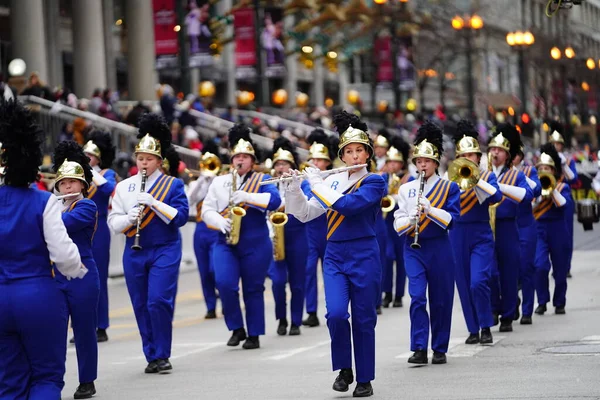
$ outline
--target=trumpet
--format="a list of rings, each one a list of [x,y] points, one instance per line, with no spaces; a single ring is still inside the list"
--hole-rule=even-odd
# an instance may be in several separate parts
[[[230,232],[228,232],[226,236],[226,243],[233,246],[239,243],[241,227],[242,218],[246,215],[246,211],[244,208],[237,206],[233,203],[233,194],[237,189],[237,170],[241,168],[241,164],[238,164],[237,168],[232,168],[231,172],[232,176],[232,182],[230,194],[229,205],[229,217],[231,221],[231,227]]]
[[[421,247],[418,241],[419,235],[419,223],[422,211],[421,206],[421,201],[423,193],[425,181],[425,171],[421,171],[420,176],[420,183],[419,190],[417,198],[417,207],[418,211],[416,220],[414,228],[415,232],[413,243],[409,246],[414,249],[420,249]]]
[[[461,190],[465,191],[475,186],[480,178],[480,171],[478,165],[465,157],[455,159],[450,165],[448,169],[448,179],[458,184]]]
[[[538,175],[542,188],[541,196],[544,197],[550,196],[556,187],[557,184],[555,176],[549,173],[545,172],[539,172]]]
[[[359,164],[361,165],[349,166],[329,170],[321,171],[319,172],[322,177],[326,177],[328,175],[334,174],[346,171],[351,170],[362,168],[367,166],[367,164]],[[287,176],[285,177],[281,177],[268,179],[263,181],[259,183],[260,186],[270,184],[276,184],[293,180],[295,178],[292,176]],[[297,175],[297,176],[302,179],[306,178],[306,173],[302,172]]]
[[[136,231],[134,239],[134,243],[132,244],[131,249],[137,251],[142,250],[142,246],[140,244],[140,227],[145,206],[142,203],[139,207],[140,211],[137,220]],[[148,178],[146,169],[141,170],[141,184],[140,193],[145,193],[145,186]]]

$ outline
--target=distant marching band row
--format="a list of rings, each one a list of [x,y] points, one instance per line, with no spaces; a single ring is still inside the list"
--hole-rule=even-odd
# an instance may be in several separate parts
[[[500,332],[511,332],[514,319],[531,325],[533,313],[544,315],[550,302],[549,270],[555,281],[552,303],[557,314],[565,314],[567,282],[572,257],[574,204],[569,187],[577,178],[574,162],[565,156],[560,124],[553,125],[552,142],[542,146],[536,167],[523,165],[523,149],[519,134],[511,124],[498,124],[487,146],[487,165],[482,165],[483,153],[473,124],[461,120],[455,137],[456,157],[443,178],[438,174],[443,147],[443,131],[431,121],[419,127],[408,166],[410,144],[382,132],[372,141],[366,124],[355,115],[343,111],[334,118],[339,144],[318,128],[309,137],[309,158],[302,168],[293,145],[285,138],[276,139],[272,150],[273,178],[262,171],[247,126],[238,123],[229,131],[230,163],[226,169],[215,154],[205,153],[187,189],[177,175],[179,161],[167,125],[159,115],[142,115],[135,155],[138,174],[120,181],[111,167],[116,152],[108,132],[95,131],[83,148],[72,142],[59,143],[54,153],[55,195],[33,188],[42,158],[40,147],[43,134],[27,110],[17,102],[0,103],[0,391],[0,399],[59,399],[64,383],[68,318],[74,332],[80,383],[74,395],[76,399],[91,398],[96,392],[98,342],[108,341],[109,313],[107,289],[110,231],[127,236],[122,263],[149,373],[171,373],[172,325],[182,249],[180,228],[188,222],[189,206],[196,209],[194,245],[209,320],[217,317],[217,298],[221,301],[225,323],[231,335],[226,345],[257,349],[265,332],[265,278],[271,279],[278,335],[301,335],[301,326],[318,327],[318,263],[322,265],[333,371],[339,371],[332,389],[344,393],[356,379],[353,397],[371,397],[375,375],[375,326],[382,307],[402,307],[406,276],[410,296],[411,364],[428,364],[428,348],[433,350],[432,364],[447,363],[455,281],[469,334],[466,344],[493,344],[491,327],[500,323]],[[336,156],[347,166],[332,170]],[[286,283],[292,293],[288,315]],[[239,301],[240,280],[244,307]],[[302,321],[304,307],[309,316]]]

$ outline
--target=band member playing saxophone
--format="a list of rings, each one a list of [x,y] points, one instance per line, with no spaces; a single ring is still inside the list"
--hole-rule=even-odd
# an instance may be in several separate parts
[[[398,235],[407,235],[404,256],[409,292],[411,298],[410,310],[411,328],[411,350],[415,353],[408,359],[408,363],[423,364],[428,363],[427,351],[428,347],[430,325],[432,333],[431,347],[433,351],[432,364],[445,364],[449,341],[454,291],[454,266],[453,251],[447,234],[460,214],[460,194],[457,184],[440,178],[437,171],[443,149],[442,130],[432,122],[428,121],[419,128],[415,141],[412,160],[420,175],[420,179],[406,183],[400,187],[397,210],[394,215],[395,220],[394,224]],[[429,294],[429,306],[431,317],[427,315],[427,290]],[[424,190],[419,190],[420,184]]]
[[[201,210],[202,219],[209,228],[220,232],[213,251],[216,285],[220,295],[226,325],[232,335],[227,343],[228,346],[237,346],[244,340],[243,349],[256,349],[260,347],[259,336],[265,333],[264,285],[270,263],[273,257],[273,251],[265,216],[266,211],[276,211],[282,202],[275,185],[258,185],[270,176],[252,170],[257,159],[255,151],[250,139],[250,128],[240,123],[232,127],[229,132],[229,143],[231,147],[231,163],[233,167],[230,174],[215,177],[209,189]],[[239,298],[239,285],[241,277],[246,317],[245,325]]]
[[[146,373],[168,373],[173,369],[169,359],[171,353],[172,325],[178,276],[182,254],[181,239],[179,228],[188,222],[188,203],[181,180],[164,174],[159,170],[166,152],[170,145],[170,131],[163,118],[155,114],[145,114],[140,119],[138,136],[140,140],[135,149],[138,174],[122,181],[117,185],[112,203],[112,210],[108,218],[109,227],[116,233],[124,233],[127,237],[123,260],[125,278],[142,340],[144,354],[147,361]],[[137,231],[139,231],[139,250],[132,249]],[[143,171],[147,177],[144,192],[141,191]]]
[[[375,327],[377,320],[376,307],[380,298],[380,288],[382,267],[375,232],[375,226],[386,184],[381,176],[368,173],[366,167],[359,167],[323,178],[320,170],[311,167],[304,170],[314,196],[308,201],[301,188],[301,182],[296,171],[292,172],[295,178],[286,189],[286,211],[305,223],[326,213],[328,221],[327,245],[323,264],[326,306],[327,310],[326,318],[331,340],[332,365],[334,371],[341,370],[332,386],[335,391],[346,392],[354,380],[352,365],[352,346],[354,346],[357,385],[353,393],[353,397],[367,397],[373,395],[372,381],[375,377]],[[333,118],[337,131],[342,132],[338,149],[338,156],[347,166],[366,165],[373,156],[373,147],[366,130],[366,125],[356,116],[344,111]],[[350,326],[348,308],[350,304],[352,315],[352,329]]]

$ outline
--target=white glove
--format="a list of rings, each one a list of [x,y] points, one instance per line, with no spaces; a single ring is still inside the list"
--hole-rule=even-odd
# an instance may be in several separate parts
[[[144,192],[145,193],[139,193],[137,197],[137,201],[139,204],[143,204],[148,206],[151,207],[155,204],[156,200],[153,196],[148,193]]]
[[[299,172],[296,170],[290,170],[289,172],[284,174],[283,176],[286,177],[291,177],[292,179],[288,181],[287,182],[286,190],[292,191],[296,192],[301,190],[301,180],[299,176],[298,175]]]
[[[226,234],[230,232],[231,228],[231,220],[223,217],[217,222],[217,228],[224,234]]]
[[[139,217],[141,211],[139,207],[134,207],[129,211],[127,215],[128,221],[131,224],[136,224]]]
[[[409,214],[409,222],[412,226],[413,225],[416,223],[418,214],[418,210],[416,207],[410,211]]]
[[[561,165],[565,165],[567,162],[566,158],[562,153],[558,153],[559,157],[561,161]]]
[[[428,215],[431,210],[431,206],[430,202],[426,197],[422,197],[420,201],[420,203],[422,207],[424,213]]]
[[[238,204],[246,202],[250,199],[250,193],[244,191],[238,190],[234,192],[232,196],[232,200],[234,204]]]
[[[320,174],[320,170],[317,168],[307,167],[305,170],[306,176],[309,183],[311,187],[319,183],[323,183],[323,179]]]

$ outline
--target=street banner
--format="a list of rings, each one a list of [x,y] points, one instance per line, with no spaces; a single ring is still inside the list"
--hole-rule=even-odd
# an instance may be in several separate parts
[[[234,12],[234,25],[235,47],[236,79],[255,79],[257,74],[256,69],[257,56],[256,58],[255,25],[254,10],[251,8],[241,8]]]
[[[285,62],[285,49],[283,43],[283,9],[279,7],[266,7],[264,10],[264,16],[263,27],[261,37],[261,43],[266,59],[266,68],[265,75],[268,77],[284,77],[286,73]]]
[[[154,31],[155,45],[156,69],[174,67],[178,65],[178,42],[177,33],[174,29],[177,22],[175,6],[175,0],[153,0],[153,13]]]

